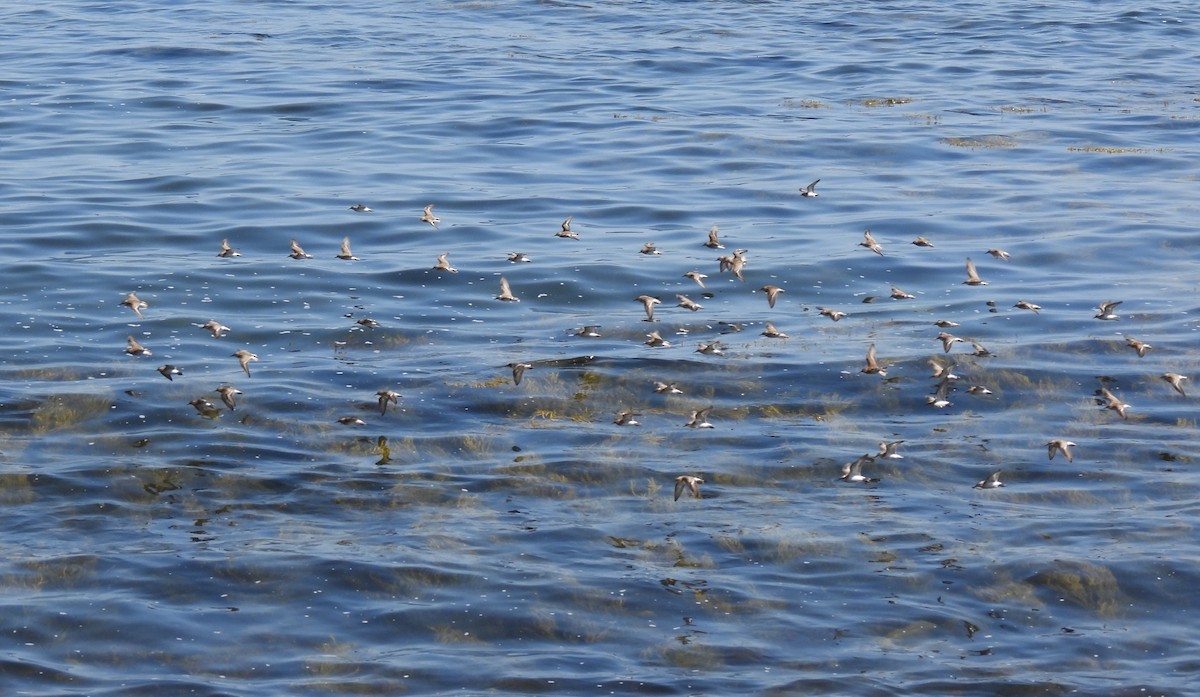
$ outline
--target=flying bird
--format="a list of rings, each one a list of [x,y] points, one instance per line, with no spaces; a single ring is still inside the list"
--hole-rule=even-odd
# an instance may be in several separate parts
[[[973,488],[981,489],[996,488],[1004,486],[1003,482],[1000,481],[1000,476],[1003,471],[997,470],[989,475],[984,479],[975,484]]]
[[[820,317],[821,316],[825,316],[835,322],[836,322],[845,317],[847,313],[837,310],[828,308],[818,307]]]
[[[229,245],[228,239],[223,239],[221,242],[221,249],[217,256],[220,257],[238,257],[242,255]]]
[[[654,321],[654,305],[662,303],[659,299],[655,297],[647,295],[641,295],[634,299],[641,302],[642,302],[647,316],[645,321],[652,322]]]
[[[569,216],[561,223],[561,230],[554,235],[558,237],[574,239],[578,240],[579,238],[578,234],[572,231],[570,226],[574,216]]]
[[[820,179],[814,181],[805,187],[800,189],[801,196],[806,197],[817,197],[820,195],[815,190],[815,186],[819,183]]]
[[[173,375],[183,375],[183,371],[172,364],[167,364],[155,369],[161,374],[170,381],[173,381]]]
[[[300,259],[309,259],[313,258],[311,254],[306,253],[302,247],[293,239],[290,243],[291,252],[289,255],[290,258],[299,260]]]
[[[1047,442],[1046,444],[1048,451],[1048,460],[1053,460],[1056,454],[1061,452],[1069,462],[1073,462],[1073,455],[1069,448],[1076,446],[1076,443],[1065,439],[1055,439]]]
[[[1177,373],[1168,372],[1161,375],[1162,379],[1170,384],[1174,390],[1183,396],[1186,396],[1181,382],[1188,379],[1188,377]]]
[[[859,243],[859,245],[867,248],[879,255],[883,257],[884,253],[883,250],[874,237],[869,229],[864,232],[864,241]]]
[[[1120,317],[1114,313],[1114,309],[1124,301],[1103,301],[1098,308],[1098,312],[1093,318],[1104,320],[1115,320]]]
[[[398,407],[398,400],[401,395],[394,391],[387,388],[384,388],[377,391],[377,396],[381,414],[386,414],[387,406],[389,402]]]
[[[131,292],[126,297],[120,304],[129,307],[140,318],[144,318],[140,310],[148,308],[148,304],[137,297],[135,293]]]
[[[125,350],[126,354],[137,356],[152,356],[152,351],[143,347],[132,335],[127,337],[127,342],[128,346]]]
[[[764,285],[760,290],[765,293],[766,293],[769,307],[773,308],[780,293],[786,292],[782,288],[772,285]]]
[[[1135,338],[1126,336],[1125,338],[1127,345],[1135,350],[1139,357],[1144,357],[1147,351],[1153,348],[1153,346],[1143,341],[1141,341]]]
[[[336,257],[336,258],[344,260],[355,261],[360,260],[352,254],[349,238],[347,236],[342,239],[340,250]]]
[[[987,285],[987,282],[982,280],[978,274],[974,263],[970,258],[966,258],[966,266],[967,280],[962,283],[968,285]]]
[[[685,426],[689,428],[706,429],[716,428],[712,424],[707,421],[707,416],[713,407],[707,407],[699,410],[693,411],[690,420]]]
[[[219,393],[222,401],[228,406],[231,411],[234,411],[236,407],[236,401],[235,396],[243,394],[240,390],[228,385],[222,385],[215,389],[214,391]]]
[[[440,218],[434,216],[432,212],[435,204],[427,204],[423,209],[423,213],[420,219],[421,222],[426,222],[436,229],[438,221],[440,223]]]
[[[519,298],[513,294],[509,283],[505,277],[501,276],[500,279],[500,293],[495,298],[502,301],[519,302]]]
[[[868,349],[866,356],[865,366],[860,371],[864,373],[871,374],[877,373],[882,376],[886,376],[886,369],[879,364],[876,359],[876,353],[875,344],[871,344]]]
[[[704,246],[713,249],[724,249],[725,247],[720,244],[718,236],[718,225],[713,225],[710,229]]]
[[[863,455],[854,461],[843,465],[840,479],[848,482],[859,483],[875,483],[880,480],[877,478],[870,478],[862,474],[862,469],[865,464],[870,463],[874,463],[874,458],[868,455]]]
[[[237,358],[241,367],[249,378],[250,374],[249,363],[252,361],[258,361],[259,357],[255,354],[245,349],[241,349],[231,355]]]
[[[702,498],[699,485],[705,481],[697,476],[682,475],[675,478],[674,491],[674,500],[678,501],[685,489],[691,492],[693,498]]]
[[[200,327],[207,330],[208,330],[214,338],[221,338],[225,332],[233,331],[228,327],[214,320],[209,320]]]
[[[519,385],[526,370],[533,368],[533,365],[528,363],[514,362],[506,365],[511,369],[514,385]]]

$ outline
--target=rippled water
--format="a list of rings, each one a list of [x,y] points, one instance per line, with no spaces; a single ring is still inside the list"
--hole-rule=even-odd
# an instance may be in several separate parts
[[[563,3],[60,3],[1,12],[0,248],[8,262],[0,305],[1,688],[8,695],[548,694],[1185,695],[1199,673],[1196,385],[1180,396],[1159,375],[1197,372],[1197,10],[1183,1],[1131,8],[1075,0],[1011,7],[989,3]],[[841,482],[840,466],[901,438],[900,458],[867,463],[874,485]],[[956,363],[945,409],[929,406],[931,356]],[[719,272],[716,256],[747,248],[745,282]],[[975,357],[966,342],[941,351],[937,318],[991,353]],[[701,499],[671,496],[680,474],[702,476]],[[1125,419],[1094,401],[1102,386],[1132,405]],[[1051,438],[1074,440],[1074,462],[1046,458]],[[244,392],[231,412],[212,390],[226,383]],[[684,429],[692,411],[710,406],[711,429]],[[1102,300],[1121,300],[1115,322],[1092,318]],[[661,297],[654,324],[644,321],[640,294]],[[860,372],[873,343],[887,375]],[[379,413],[378,389],[399,391],[399,407]],[[971,488],[993,470],[1003,470],[1004,489]],[[149,304],[140,319],[120,302],[132,291]],[[233,328],[218,340],[197,326],[212,318]],[[969,256],[988,285],[963,285]],[[221,408],[205,417],[188,403],[203,396]],[[638,427],[612,423],[621,409],[638,411]],[[521,302],[496,301],[503,275]],[[641,343],[655,329],[673,345],[654,349]],[[677,382],[683,395],[656,394],[654,381]],[[346,235],[359,262],[334,258]],[[674,306],[679,293],[704,305],[694,313]],[[727,250],[702,246],[716,224]],[[858,246],[869,227],[885,254]],[[568,215],[579,240],[554,237]],[[154,369],[167,363],[185,373],[168,382]],[[154,355],[124,354],[129,335]],[[247,377],[232,352],[255,352]],[[692,269],[708,274],[706,289],[681,276]],[[315,258],[288,259],[292,238]],[[430,269],[444,251],[458,273]],[[516,386],[508,363],[532,364]],[[1126,336],[1154,345],[1140,359]],[[242,256],[215,256],[224,237]],[[769,308],[761,286],[785,289]],[[790,338],[761,336],[768,320]],[[439,227],[419,221],[431,201]],[[720,339],[723,356],[695,351]],[[834,324],[817,307],[850,313]],[[818,199],[797,192],[819,178]],[[890,300],[892,285],[916,297]]]

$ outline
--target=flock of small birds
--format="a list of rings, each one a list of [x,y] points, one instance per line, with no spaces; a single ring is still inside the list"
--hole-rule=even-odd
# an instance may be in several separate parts
[[[959,384],[954,362],[934,355],[929,360],[935,387],[925,400],[929,406],[939,410],[952,404],[950,397]],[[881,481],[864,473],[864,469],[880,459],[902,459],[897,449],[905,440],[880,441],[878,453],[863,455],[842,466],[840,480],[855,484],[872,484]],[[940,332],[932,338],[940,343],[943,354],[951,354],[955,344],[970,345],[972,356],[990,357],[990,351],[974,339],[956,336],[948,331],[959,324],[941,318],[933,323]],[[749,260],[747,249],[739,248],[716,257],[719,272],[744,282]],[[1132,408],[1106,386],[1096,389],[1096,403],[1125,419]],[[672,495],[677,502],[685,492],[699,500],[703,479],[691,473],[676,476]],[[861,374],[887,376],[888,364],[879,360],[874,342],[867,347]],[[230,384],[221,383],[213,390],[228,410],[235,411],[242,391]],[[1073,462],[1073,441],[1054,437],[1046,443],[1049,461],[1058,454]],[[656,308],[664,303],[658,295],[642,294],[633,299],[642,306],[646,322],[656,322]],[[711,406],[693,410],[684,428],[712,429]],[[380,413],[386,415],[389,404],[398,409],[400,394],[387,386],[374,393]],[[131,291],[120,303],[142,320],[151,306]],[[1116,321],[1121,300],[1101,302],[1092,318],[1101,321]],[[964,286],[988,286],[972,258],[966,258]],[[231,353],[248,380],[251,376],[251,363],[259,360],[259,356],[244,348]],[[204,395],[189,402],[200,415],[216,418],[221,410]],[[496,301],[516,303],[521,301],[506,277],[500,276]],[[1185,375],[1168,371],[1160,376],[1178,395],[1185,397]],[[612,421],[618,427],[638,426],[639,411],[623,408]],[[214,319],[197,326],[218,340],[234,330]],[[134,357],[151,357],[153,352],[130,334],[125,352]],[[784,288],[767,283],[756,290],[764,294],[769,308],[774,309]],[[868,229],[859,245],[879,256],[886,256],[885,248]],[[513,384],[520,385],[526,372],[535,368],[535,363],[509,362]],[[700,244],[712,250],[724,250],[718,227],[714,224]],[[572,229],[573,216],[567,216],[553,237],[580,240],[579,232]],[[974,484],[974,488],[991,489],[1005,486],[998,470]],[[672,345],[656,329],[646,333],[645,345],[659,349]],[[699,343],[696,353],[722,356],[723,346],[720,340]],[[1141,358],[1154,346],[1131,336],[1125,336],[1126,344]],[[431,269],[443,273],[458,273],[449,260],[449,253],[439,254]],[[851,313],[828,307],[817,307],[819,316],[838,323]],[[335,258],[346,261],[358,261],[352,250],[349,237],[344,237]],[[295,240],[290,241],[288,257],[300,261],[314,258]],[[670,395],[683,394],[684,390],[676,383],[655,382],[654,392]],[[680,292],[675,306],[694,313],[704,306]],[[180,367],[167,363],[155,369],[168,381],[184,375]],[[436,228],[441,221],[433,212],[433,203],[424,207],[419,221]],[[583,338],[601,337],[600,325],[586,325],[571,332]],[[242,256],[226,239],[221,240],[217,257],[230,258]],[[705,290],[708,275],[692,269],[682,275]],[[761,335],[775,340],[789,337],[768,320]],[[999,261],[1008,262],[1013,258],[1006,250],[991,247],[984,252]],[[1012,307],[1039,314],[1042,307],[1026,300],[1016,300]],[[506,259],[515,265],[534,261],[523,252],[510,252]],[[819,179],[798,191],[803,198],[816,198]],[[892,285],[890,297],[895,300],[909,300],[916,296]],[[965,391],[973,395],[993,394],[984,384],[970,384]],[[910,242],[918,248],[933,249],[936,243],[920,235]],[[653,242],[647,242],[638,252],[652,257],[662,253]],[[366,425],[357,415],[338,418],[339,423],[354,426]],[[365,329],[379,326],[375,319],[363,318],[355,321]],[[721,322],[723,333],[741,331],[741,325]],[[360,214],[373,212],[367,205],[355,204],[349,209]]]

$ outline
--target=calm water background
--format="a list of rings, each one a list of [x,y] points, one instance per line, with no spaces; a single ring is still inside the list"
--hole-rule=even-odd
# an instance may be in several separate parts
[[[0,692],[16,695],[579,694],[1186,695],[1199,684],[1196,404],[1157,377],[1167,370],[1196,376],[1200,15],[1192,2],[1102,3],[1067,0],[1032,4],[737,2],[306,3],[302,2],[66,3],[0,10],[0,249],[6,262],[0,306]],[[960,379],[945,410],[926,405],[939,317],[988,347],[990,358],[952,348]],[[867,465],[877,485],[841,483],[840,465],[898,438],[904,458]],[[749,249],[745,283],[720,273],[704,232],[716,223],[728,248]],[[237,410],[206,419],[187,404],[226,383],[243,390]],[[1127,421],[1095,404],[1092,393],[1105,384],[1133,406]],[[704,499],[671,499],[674,476],[701,475]],[[886,378],[858,372],[871,342],[889,368]],[[1075,440],[1075,461],[1047,460],[1046,440]],[[373,393],[386,386],[402,393],[398,410],[379,414]],[[712,405],[713,430],[683,429],[692,410]],[[652,326],[633,297],[646,292],[664,299]],[[1091,318],[1100,300],[1124,300],[1117,322]],[[965,257],[974,258],[988,286],[963,286]],[[242,347],[260,356],[248,378],[229,354]],[[142,320],[119,303],[130,290],[150,304]],[[982,492],[971,485],[999,468],[1008,486]],[[868,227],[885,247],[882,258],[857,245]],[[196,326],[211,318],[234,328],[218,340]],[[152,358],[125,355],[128,334],[155,352]],[[767,283],[786,289],[772,310],[757,289]],[[503,273],[522,302],[494,300]],[[638,409],[641,426],[613,425],[620,409]],[[684,395],[656,395],[653,380],[677,381]],[[652,350],[641,342],[655,328],[674,345]],[[673,306],[680,292],[705,305],[695,314]],[[697,344],[720,338],[725,356],[698,354]],[[417,220],[428,202],[442,219],[437,230]],[[334,259],[344,234],[361,262]],[[796,189],[820,177],[819,199],[800,198]],[[816,314],[819,305],[851,313],[836,324]],[[580,241],[553,237],[568,214]],[[709,274],[707,290],[680,276],[693,268]],[[506,363],[535,364],[515,386]],[[170,383],[154,370],[167,362],[185,371]],[[583,324],[601,324],[600,339],[572,336]],[[286,258],[293,237],[316,258]],[[458,274],[429,270],[445,251]],[[1123,334],[1155,346],[1140,359]],[[1042,305],[1040,316],[1011,306],[1022,298]],[[217,258],[222,237],[243,256]],[[791,338],[762,338],[764,320]],[[917,299],[888,299],[893,284]]]

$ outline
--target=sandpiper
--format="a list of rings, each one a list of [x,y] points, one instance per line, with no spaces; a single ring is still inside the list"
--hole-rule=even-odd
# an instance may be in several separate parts
[[[943,409],[953,404],[948,398],[949,390],[951,379],[948,377],[942,379],[938,384],[933,395],[926,395],[927,404],[939,409]]]
[[[127,342],[128,346],[125,350],[126,354],[137,356],[151,356],[152,354],[151,350],[145,348],[131,335],[127,337]]]
[[[1127,345],[1135,350],[1139,357],[1144,357],[1147,351],[1153,348],[1153,346],[1145,342],[1132,337],[1126,336],[1125,338]]]
[[[440,223],[440,218],[434,216],[432,212],[435,204],[427,204],[423,209],[423,213],[420,219],[421,222],[425,222],[436,228],[439,221]]]
[[[714,341],[710,343],[700,343],[698,349],[695,351],[703,354],[716,355],[723,355],[723,347],[719,341]]]
[[[936,246],[924,236],[919,236],[911,242],[912,244],[920,247],[925,247],[932,248]]]
[[[363,204],[355,204],[351,206],[348,209],[357,212],[372,212],[372,209],[367,206]]]
[[[1010,254],[1003,250],[995,248],[986,249],[986,253],[998,259],[1006,261],[1010,261]]]
[[[238,257],[242,255],[229,245],[228,239],[223,239],[221,242],[221,249],[217,256],[220,257]]]
[[[877,373],[882,376],[886,376],[887,371],[884,367],[880,366],[876,359],[876,353],[875,344],[871,344],[868,348],[865,361],[865,365],[861,370],[861,372],[869,374]]]
[[[1124,301],[1103,301],[1098,308],[1098,312],[1093,318],[1104,320],[1116,320],[1119,316],[1112,311]]]
[[[785,292],[782,288],[772,285],[765,285],[759,289],[766,294],[769,306],[769,307],[773,308],[780,293]]]
[[[140,318],[144,318],[140,310],[143,309],[148,308],[148,304],[137,297],[135,293],[131,292],[126,297],[120,304],[129,307]]]
[[[211,418],[217,415],[218,409],[211,402],[204,398],[197,398],[188,403],[193,406],[199,414]]]
[[[237,358],[241,367],[249,378],[250,375],[249,363],[252,361],[258,361],[259,357],[255,354],[245,349],[240,349],[231,355]]]
[[[714,225],[709,229],[707,240],[704,245],[705,246],[712,249],[724,249],[725,247],[720,244],[718,236],[718,225]]]
[[[722,320],[717,322],[721,329],[722,334],[741,332],[743,328],[741,323],[733,323]]]
[[[743,249],[737,249],[731,254],[718,257],[719,267],[721,272],[731,271],[739,280],[744,281],[743,270],[746,263],[745,253],[749,250]]]
[[[707,417],[712,408],[711,406],[692,412],[691,418],[684,427],[701,429],[708,428],[715,428],[712,424],[707,421]]]
[[[819,315],[827,317],[833,321],[836,322],[845,317],[847,313],[838,310],[822,307],[818,307]]]
[[[953,363],[943,364],[934,357],[930,357],[929,364],[933,370],[933,372],[930,377],[935,379],[948,380],[957,380],[959,377],[952,372],[954,365]]]
[[[457,273],[457,269],[450,265],[448,261],[448,252],[438,255],[436,263],[432,268],[434,270],[444,271],[452,273]]]
[[[557,237],[574,239],[578,240],[579,238],[578,234],[572,231],[570,226],[574,216],[569,216],[561,223],[561,231],[554,233]]]
[[[896,286],[891,286],[891,292],[890,297],[897,300],[904,299],[915,299],[914,295],[906,292]]]
[[[694,498],[702,498],[700,491],[699,485],[705,481],[699,477],[688,475],[682,475],[675,478],[674,491],[674,500],[678,501],[685,489],[689,490]]]
[[[521,252],[510,252],[508,255],[507,260],[514,263],[528,263],[533,262],[531,258]]]
[[[231,411],[234,411],[236,407],[236,403],[235,396],[243,394],[241,391],[232,386],[226,385],[222,385],[215,389],[214,391],[219,393],[222,401],[228,406]]]
[[[1076,446],[1076,443],[1065,439],[1053,439],[1046,443],[1048,451],[1048,460],[1053,460],[1056,453],[1061,452],[1069,462],[1073,461],[1073,455],[1069,448]]]
[[[903,456],[896,452],[898,446],[905,442],[903,439],[896,441],[884,441],[879,443],[879,451],[875,457],[877,458],[896,459],[903,459]]]
[[[394,391],[387,388],[384,388],[377,391],[376,393],[381,414],[386,414],[388,402],[390,402],[398,407],[398,400],[401,395]]]
[[[864,232],[864,241],[859,243],[859,245],[867,248],[879,255],[883,256],[884,254],[882,247],[878,243],[873,236],[869,229]]]
[[[620,411],[612,422],[620,426],[628,426],[641,425],[634,417],[641,414],[630,409]]]
[[[228,327],[214,320],[209,320],[200,327],[207,330],[208,330],[214,338],[221,338],[225,332],[233,331]]]
[[[173,381],[173,375],[183,375],[183,371],[172,364],[167,364],[157,368],[157,371],[170,381]]]
[[[367,425],[365,421],[357,417],[351,416],[345,416],[337,419],[338,422],[344,425],[363,426]]]
[[[657,330],[648,333],[645,344],[652,347],[669,347],[670,343],[666,340],[663,339]]]
[[[967,279],[962,283],[968,285],[987,285],[987,282],[982,280],[978,274],[974,263],[970,258],[966,258],[966,267]]]
[[[502,301],[519,302],[519,299],[513,294],[509,283],[505,277],[501,276],[500,279],[500,293],[494,297]]]
[[[765,327],[761,334],[769,338],[788,338],[788,335],[780,331],[769,321],[765,322]]]
[[[959,323],[948,320],[940,319],[933,323],[940,328],[950,328],[960,326]]]
[[[1004,486],[1003,482],[1000,481],[1000,476],[1003,471],[997,470],[989,475],[984,479],[975,484],[973,488],[981,489],[996,488]]]
[[[1036,314],[1042,309],[1041,306],[1035,304],[1024,300],[1020,300],[1014,304],[1013,307],[1030,310]]]
[[[697,271],[690,271],[682,275],[683,277],[688,278],[696,282],[702,288],[706,287],[703,281],[708,276]]]
[[[815,186],[819,183],[820,179],[814,181],[807,186],[799,190],[802,197],[817,197],[820,195],[815,190]]]
[[[946,332],[940,332],[936,339],[940,341],[943,345],[944,353],[949,353],[953,344],[957,342],[961,342],[965,343],[964,339],[957,337]]]
[[[861,483],[875,483],[880,480],[877,478],[870,478],[862,474],[862,469],[865,463],[874,463],[874,458],[868,455],[863,455],[854,461],[843,465],[840,479],[848,482]]]
[[[369,318],[363,318],[356,320],[356,324],[368,329],[373,329],[377,328],[381,325],[377,320],[367,317]]]
[[[306,253],[294,238],[290,243],[291,252],[288,256],[293,259],[309,259],[313,258],[312,255]]]
[[[692,300],[685,295],[677,294],[676,297],[679,301],[677,306],[693,311],[697,311],[703,308],[702,305]]]
[[[641,295],[634,299],[643,303],[646,315],[646,321],[650,322],[654,322],[654,306],[662,302],[658,298],[647,295]]]
[[[980,357],[988,357],[994,355],[989,350],[976,340],[971,340],[973,351],[972,355]]]
[[[658,393],[677,394],[681,394],[684,392],[676,386],[676,382],[668,383],[659,381],[655,381],[655,391]]]
[[[1127,410],[1131,408],[1131,405],[1124,403],[1106,388],[1100,388],[1097,392],[1103,400],[1103,406],[1108,409],[1114,410],[1120,415],[1122,419],[1127,419]]]
[[[600,325],[585,325],[573,333],[576,336],[594,338],[602,336],[598,331]]]
[[[336,257],[336,258],[344,260],[355,261],[360,260],[352,254],[349,238],[347,236],[342,239],[340,250]]]
[[[1184,396],[1186,395],[1182,386],[1182,381],[1188,379],[1188,377],[1177,373],[1168,372],[1161,375],[1161,379],[1169,383],[1175,391]]]
[[[528,363],[514,362],[506,365],[511,369],[514,385],[519,385],[526,370],[533,368],[533,365]]]
[[[981,385],[972,385],[967,388],[967,393],[975,395],[990,395],[994,393],[985,386]]]
[[[654,242],[646,242],[643,246],[639,253],[646,255],[659,255],[662,253],[656,247]]]

